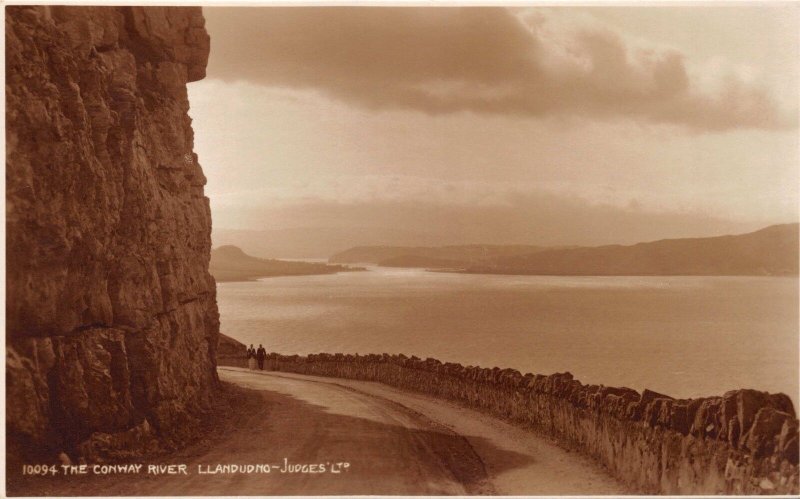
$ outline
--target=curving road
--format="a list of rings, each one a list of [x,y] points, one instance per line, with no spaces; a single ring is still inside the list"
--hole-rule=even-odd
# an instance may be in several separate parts
[[[189,475],[149,476],[145,474],[97,478],[73,484],[78,495],[392,495],[460,495],[483,494],[522,495],[569,495],[624,494],[627,490],[587,459],[566,451],[528,432],[463,407],[422,395],[404,392],[376,383],[219,367],[220,379],[259,391],[262,401],[239,428],[211,447],[187,454],[175,462],[186,463]],[[199,474],[199,470],[207,472],[225,464],[273,465],[269,473],[233,473]],[[296,467],[306,465],[306,472],[289,472],[286,463]],[[60,488],[51,492],[71,493]]]

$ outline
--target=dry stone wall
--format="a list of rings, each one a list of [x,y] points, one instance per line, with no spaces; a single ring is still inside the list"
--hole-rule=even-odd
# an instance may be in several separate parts
[[[209,272],[211,218],[208,199],[204,195],[205,178],[195,155],[186,84],[204,78],[210,43],[200,8],[151,7],[6,6],[6,63],[7,371],[7,429],[10,456],[65,453],[72,459],[103,460],[179,445],[194,435],[209,406],[216,382],[215,357],[219,324],[214,281]]]
[[[659,494],[798,494],[798,423],[792,401],[785,394],[770,394],[753,390],[735,390],[718,397],[681,400],[647,390],[641,393],[632,389],[581,384],[569,372],[547,376],[521,373],[512,369],[488,369],[400,355],[364,355],[323,354],[303,356],[285,356],[273,353],[269,355],[266,367],[272,370],[379,382],[402,389],[419,392],[456,402],[528,428],[551,438],[560,445],[588,455],[607,468],[612,475],[640,492]]]

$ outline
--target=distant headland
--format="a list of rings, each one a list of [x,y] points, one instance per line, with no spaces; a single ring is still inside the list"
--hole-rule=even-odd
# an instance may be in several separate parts
[[[265,277],[328,274],[351,271],[363,270],[364,269],[340,265],[333,265],[322,263],[258,258],[247,254],[237,246],[225,245],[211,250],[209,270],[217,282],[247,281]]]

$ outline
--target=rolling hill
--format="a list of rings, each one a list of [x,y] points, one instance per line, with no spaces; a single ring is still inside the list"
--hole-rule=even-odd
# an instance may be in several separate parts
[[[516,255],[470,266],[465,272],[474,273],[525,274],[544,275],[798,275],[798,223],[771,226],[752,233],[703,238],[670,239],[625,246],[615,245],[548,250],[526,255]]]

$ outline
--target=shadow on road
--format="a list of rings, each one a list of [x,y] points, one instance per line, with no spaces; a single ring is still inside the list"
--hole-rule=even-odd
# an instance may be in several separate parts
[[[328,495],[333,494],[414,495],[489,494],[496,493],[489,482],[485,467],[467,440],[411,411],[369,400],[369,396],[348,394],[343,391],[333,397],[345,397],[350,405],[362,404],[367,417],[337,414],[327,405],[313,404],[289,394],[265,390],[249,390],[257,396],[255,403],[246,404],[239,426],[211,440],[192,445],[168,456],[134,461],[145,465],[139,474],[94,475],[89,465],[89,474],[80,476],[31,477],[9,476],[9,495],[49,496],[78,495],[84,496],[135,495]],[[495,447],[488,440],[470,436],[470,440],[495,456],[494,469],[499,472],[528,465],[533,458]],[[200,474],[199,469],[207,471],[225,464],[269,464],[277,466],[268,473],[234,473]],[[187,464],[188,475],[153,475],[147,473],[147,464]],[[326,473],[282,472],[285,463],[325,465]],[[349,467],[333,474],[334,463],[349,463]],[[374,419],[379,416],[391,422],[379,422]]]

